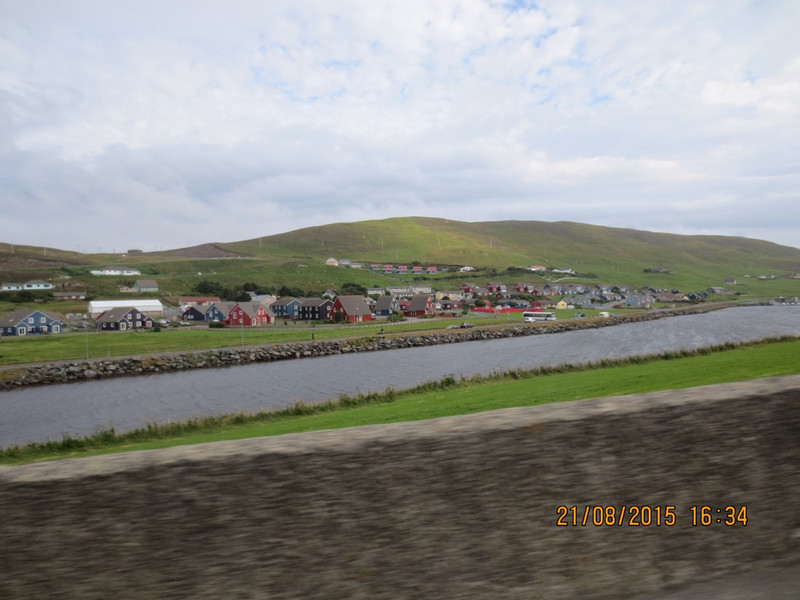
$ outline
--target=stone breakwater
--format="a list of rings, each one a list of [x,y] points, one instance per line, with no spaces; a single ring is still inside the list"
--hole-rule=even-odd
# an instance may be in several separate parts
[[[535,335],[560,333],[570,331],[596,328],[702,312],[727,307],[716,305],[670,310],[663,310],[637,314],[594,319],[512,326],[501,326],[441,331],[428,334],[392,334],[343,340],[303,342],[240,348],[232,348],[164,355],[34,365],[9,369],[0,385],[0,391],[22,387],[76,382],[126,376],[136,376],[199,369],[214,368],[360,352],[368,352]]]

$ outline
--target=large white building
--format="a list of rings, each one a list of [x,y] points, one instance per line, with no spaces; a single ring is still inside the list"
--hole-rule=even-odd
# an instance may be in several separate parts
[[[124,276],[139,275],[141,274],[140,270],[135,268],[122,266],[107,266],[97,270],[92,270],[89,272],[93,275],[108,276]]]
[[[125,300],[106,300],[90,301],[88,309],[91,318],[95,318],[106,311],[116,308],[125,307],[132,307],[151,316],[162,314],[164,309],[162,304],[159,300],[130,298]]]

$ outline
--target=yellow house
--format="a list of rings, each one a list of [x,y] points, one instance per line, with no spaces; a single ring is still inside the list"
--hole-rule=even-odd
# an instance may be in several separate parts
[[[561,300],[555,304],[555,308],[558,309],[565,309],[569,308],[567,302],[563,299]]]

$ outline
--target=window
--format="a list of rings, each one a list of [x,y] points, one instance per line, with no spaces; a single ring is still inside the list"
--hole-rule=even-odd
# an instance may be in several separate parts
[[[27,320],[27,321],[29,324],[33,324],[34,323],[34,319],[33,317],[29,317]]]

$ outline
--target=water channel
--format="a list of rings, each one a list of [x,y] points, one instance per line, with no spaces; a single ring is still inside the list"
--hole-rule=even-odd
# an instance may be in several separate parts
[[[562,364],[573,364],[701,347],[729,342],[741,342],[785,335],[800,336],[800,307],[771,306],[767,307],[743,307],[602,328],[535,336],[313,358],[241,366],[19,389],[0,393],[0,447],[61,439],[64,435],[81,436],[112,427],[119,433],[156,422],[177,421],[214,414],[245,412],[286,407],[298,399],[308,403],[320,402],[344,394],[405,388],[451,375],[485,374],[517,368],[531,368]]]

